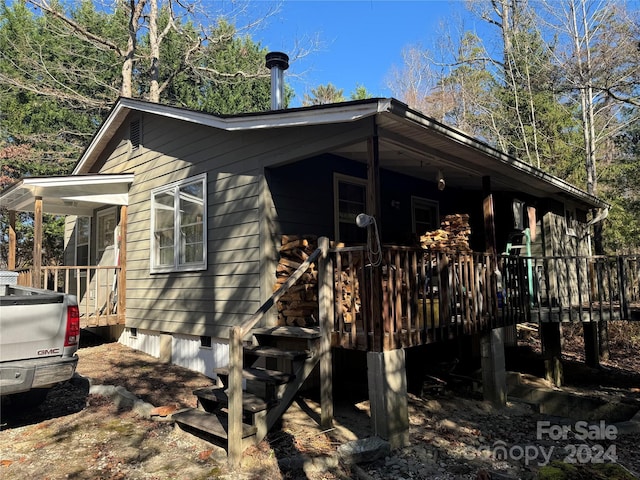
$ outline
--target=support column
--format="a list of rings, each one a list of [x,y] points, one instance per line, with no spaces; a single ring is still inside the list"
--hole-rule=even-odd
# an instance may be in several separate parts
[[[409,444],[409,425],[406,372],[405,352],[402,348],[383,352],[367,352],[368,385],[372,426],[374,434],[388,441],[392,449],[401,448]]]
[[[125,324],[126,314],[126,276],[127,254],[127,235],[128,207],[124,205],[120,207],[118,248],[119,256],[116,260],[120,269],[117,288],[118,293],[117,304],[117,314],[119,318],[119,323],[123,325]]]
[[[380,195],[379,148],[379,140],[377,126],[374,116],[372,131],[372,136],[368,139],[367,150],[368,148],[367,163],[367,214],[373,216],[378,222],[377,226],[378,228],[379,238],[382,238],[382,226],[380,220],[381,212],[379,199]],[[392,338],[385,333],[390,330],[384,323],[385,319],[382,312],[382,293],[381,289],[382,281],[382,275],[380,266],[371,266],[371,292],[370,305],[371,317],[373,320],[373,327],[372,350],[379,352],[391,347],[392,342]]]
[[[334,311],[333,306],[333,265],[329,253],[330,243],[328,237],[319,237],[318,246],[322,251],[318,267],[318,295],[320,330],[321,334],[320,341],[320,377],[321,415],[321,427],[326,430],[332,428],[334,412],[333,397],[333,371],[331,349],[331,337],[333,330]]]
[[[36,288],[42,288],[42,277],[41,273],[42,265],[42,252],[43,230],[43,204],[42,197],[35,197],[34,214],[34,223],[33,254],[32,265],[33,263],[32,286]]]
[[[485,400],[489,401],[496,406],[501,407],[506,405],[507,395],[505,357],[504,346],[504,330],[501,328],[495,328],[482,335],[480,341],[481,345],[481,362],[483,386],[483,395]]]
[[[558,387],[562,385],[563,381],[563,369],[561,359],[562,340],[561,325],[559,322],[543,322],[539,324],[540,338],[545,367],[545,378]]]
[[[484,176],[482,179],[483,195],[484,195],[483,204],[484,228],[485,244],[485,251],[493,255],[495,260],[497,253],[495,227],[494,207],[493,198],[491,190],[491,180],[489,176]]]
[[[483,204],[484,236],[485,240],[485,252],[490,255],[489,268],[489,276],[490,280],[489,291],[491,298],[487,299],[493,310],[489,324],[490,328],[498,324],[498,317],[499,313],[498,308],[498,302],[493,300],[498,298],[497,283],[497,278],[498,265],[495,226],[494,206],[491,188],[491,178],[488,176],[482,176]]]
[[[17,248],[16,229],[16,210],[9,210],[9,221],[8,244],[8,270],[13,271],[16,267],[16,252]]]
[[[597,322],[582,322],[585,354],[585,362],[588,366],[596,368],[600,366],[600,352],[598,324]]]

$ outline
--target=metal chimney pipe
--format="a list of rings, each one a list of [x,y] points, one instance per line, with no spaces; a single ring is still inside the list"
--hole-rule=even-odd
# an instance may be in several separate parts
[[[284,72],[289,66],[289,58],[284,52],[271,52],[266,54],[266,67],[270,69],[271,73],[271,109],[276,110],[283,109],[284,99]]]

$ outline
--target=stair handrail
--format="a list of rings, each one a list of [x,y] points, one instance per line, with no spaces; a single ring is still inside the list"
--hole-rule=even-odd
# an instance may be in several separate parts
[[[318,247],[291,275],[285,283],[272,294],[270,298],[263,303],[253,315],[242,324],[230,327],[229,340],[228,412],[228,430],[227,434],[228,450],[228,460],[230,467],[234,469],[239,467],[242,453],[242,412],[243,404],[242,397],[243,339],[264,316],[278,301],[302,276],[318,258],[327,260],[329,244],[328,238],[321,236],[318,240]],[[319,270],[319,275],[324,274]]]

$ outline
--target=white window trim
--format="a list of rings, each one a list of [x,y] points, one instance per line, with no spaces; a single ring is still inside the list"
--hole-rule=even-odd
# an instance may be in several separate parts
[[[192,271],[201,271],[207,268],[207,192],[207,178],[205,173],[197,176],[191,177],[151,190],[150,206],[150,213],[151,217],[150,226],[150,273],[162,273]],[[182,186],[198,182],[202,182],[203,188],[203,258],[201,262],[185,264],[179,264],[180,254],[178,250],[174,256],[174,266],[156,266],[155,209],[155,196],[161,193],[173,191]],[[178,209],[179,196],[174,195],[174,227],[176,231],[174,234],[174,244],[180,236],[177,231],[180,225],[178,216],[179,208]]]
[[[434,208],[436,213],[435,224],[435,228],[437,229],[439,225],[439,202],[434,200],[429,199],[422,197],[411,195],[411,213],[412,229],[412,233],[419,235],[424,235],[425,232],[417,232],[416,223],[415,211],[416,207],[427,207]]]
[[[92,217],[88,216],[78,215],[76,217],[74,229],[74,262],[75,266],[87,266],[91,264],[91,249],[92,227]],[[78,249],[79,245],[78,240],[78,223],[80,218],[84,218],[88,219],[89,223],[89,228],[87,244],[87,265],[78,265]],[[80,276],[86,276],[86,269],[82,269],[80,272]],[[76,274],[77,270],[74,270],[74,275]]]
[[[334,173],[333,184],[334,212],[334,235],[336,242],[341,241],[339,231],[340,233],[339,202],[339,183],[344,182],[364,186],[365,190],[365,214],[366,212],[366,206],[368,199],[368,183],[367,179],[360,178],[338,173]]]

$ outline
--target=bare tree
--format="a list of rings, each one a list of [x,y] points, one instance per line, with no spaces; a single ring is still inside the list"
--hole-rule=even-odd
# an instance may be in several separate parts
[[[223,40],[216,29],[218,19],[212,20],[212,12],[205,12],[199,3],[174,0],[117,0],[111,5],[104,5],[105,10],[110,9],[114,12],[120,12],[127,25],[122,38],[115,38],[92,31],[90,26],[84,25],[65,12],[61,5],[47,0],[28,0],[26,1],[39,10],[58,19],[66,25],[71,32],[99,50],[112,51],[121,63],[121,79],[119,93],[123,97],[139,96],[139,92],[134,92],[134,69],[147,69],[149,73],[148,100],[158,102],[167,83],[160,84],[161,47],[170,32],[180,36],[186,46],[182,53],[182,58],[178,65],[178,71],[172,72],[171,79],[183,70],[191,69],[211,78],[225,77],[230,78],[242,77],[247,78],[268,77],[269,73],[262,62],[253,66],[250,71],[242,71],[227,73],[191,61],[205,52],[207,48]],[[248,32],[277,12],[279,6],[277,4],[259,13],[258,18],[234,29],[234,34]],[[148,54],[140,48],[140,40],[143,33],[148,37]],[[248,5],[239,1],[238,8],[246,9]],[[227,12],[228,17],[232,17],[240,12]],[[185,24],[191,25],[191,29],[184,29]],[[194,30],[200,34],[193,36]],[[246,19],[246,10],[242,11]]]

